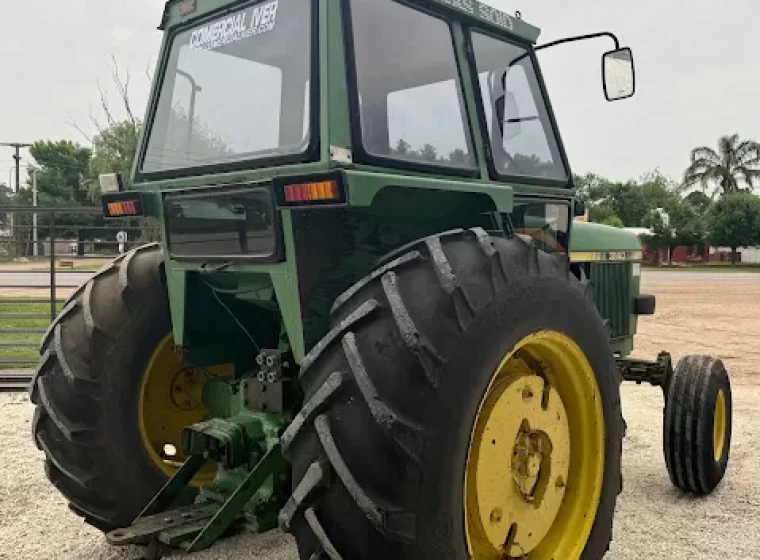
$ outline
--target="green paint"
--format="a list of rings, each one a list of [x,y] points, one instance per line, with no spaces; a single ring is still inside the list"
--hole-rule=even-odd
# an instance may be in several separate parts
[[[487,196],[493,203],[492,209],[507,213],[512,210],[514,197],[512,191],[509,187],[502,184],[479,182],[446,178],[413,176],[407,174],[382,172],[354,171],[346,171],[349,188],[349,205],[354,206],[372,206],[376,196],[383,190],[387,188],[393,188],[422,189],[432,191],[475,193]],[[416,207],[414,211],[420,210]]]
[[[581,222],[573,222],[570,246],[571,252],[629,251],[640,251],[642,246],[638,236],[629,231],[600,224]]]
[[[185,315],[187,278],[186,271],[181,267],[174,266],[173,262],[167,260],[165,264],[165,270],[167,281],[167,285],[175,344],[181,347],[185,345]]]
[[[229,498],[217,512],[211,520],[186,549],[189,553],[206,549],[219,539],[238,517],[246,505],[272,474],[284,470],[287,464],[282,455],[279,443],[270,449],[235,490]],[[261,527],[265,530],[273,527]]]

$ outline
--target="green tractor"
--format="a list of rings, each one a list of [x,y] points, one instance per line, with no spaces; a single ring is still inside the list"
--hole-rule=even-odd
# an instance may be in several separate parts
[[[642,247],[634,234],[573,219],[583,214],[537,60],[538,28],[473,0],[171,0],[160,22],[165,38],[129,191],[119,175],[101,177],[106,217],[142,216],[159,222],[162,242],[133,250],[108,264],[74,294],[42,340],[42,357],[32,388],[34,441],[45,454],[47,477],[85,521],[107,532],[110,544],[144,543],[156,557],[168,546],[196,552],[235,531],[281,529],[294,534],[301,559],[597,559],[609,548],[616,499],[621,489],[621,379],[652,383],[665,391],[664,452],[671,480],[686,493],[709,494],[726,472],[731,432],[731,389],[722,361],[704,356],[684,357],[674,368],[666,352],[651,361],[629,359],[639,316],[654,313],[654,297],[639,293]],[[605,38],[616,44],[602,59],[605,96],[611,101],[634,95],[633,55],[609,32],[559,41]]]

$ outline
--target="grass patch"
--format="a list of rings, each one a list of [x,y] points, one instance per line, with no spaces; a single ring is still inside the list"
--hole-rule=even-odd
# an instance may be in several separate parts
[[[21,300],[25,298],[6,298],[0,297],[0,348],[0,369],[11,369],[34,368],[39,358],[37,345],[39,344],[42,334],[50,323],[50,303],[31,303]],[[7,329],[14,329],[43,332],[14,333],[1,332]],[[40,317],[18,317],[19,314],[31,314],[40,315]],[[57,310],[61,310],[62,302],[56,305]],[[35,346],[17,346],[21,344],[32,344]],[[13,360],[10,364],[6,361]],[[26,298],[33,300],[36,298]]]

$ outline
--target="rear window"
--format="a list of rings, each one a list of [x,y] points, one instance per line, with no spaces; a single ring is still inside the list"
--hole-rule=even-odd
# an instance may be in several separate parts
[[[271,0],[244,7],[215,19],[203,22],[176,35],[173,40],[141,168],[144,173],[162,172],[203,166],[297,154],[305,152],[310,140],[311,28],[311,2],[307,0]]]

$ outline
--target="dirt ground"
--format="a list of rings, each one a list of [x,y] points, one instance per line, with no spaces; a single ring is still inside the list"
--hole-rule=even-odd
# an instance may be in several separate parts
[[[641,320],[636,356],[653,357],[660,349],[668,349],[677,357],[689,353],[713,353],[723,358],[731,371],[734,394],[734,431],[730,464],[726,478],[713,496],[701,500],[684,496],[671,487],[662,456],[662,398],[659,392],[648,387],[624,386],[623,393],[624,412],[629,426],[624,445],[624,490],[618,502],[613,545],[607,558],[612,560],[665,559],[681,560],[706,559],[735,560],[760,559],[760,455],[756,448],[760,435],[760,366],[756,361],[760,352],[760,275],[696,273],[645,272],[643,289],[658,296],[658,314]],[[25,396],[0,394],[0,559],[43,559],[134,560],[142,557],[139,548],[115,549],[108,546],[100,534],[85,525],[66,508],[64,500],[44,479],[41,453],[36,450],[29,437],[32,409]],[[193,560],[240,559],[299,560],[290,538],[274,532],[260,536],[244,535],[219,544],[213,549],[193,556]]]

